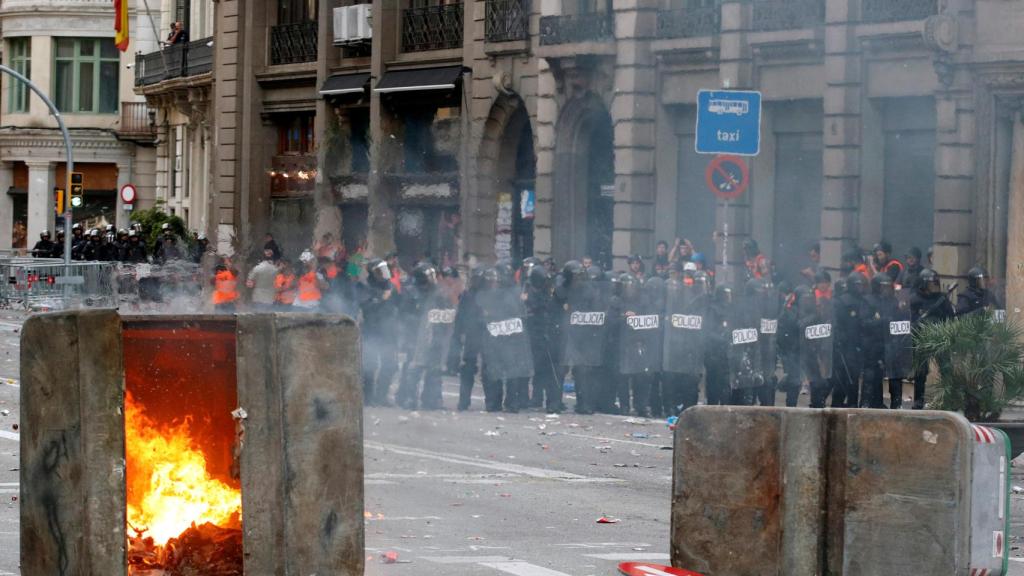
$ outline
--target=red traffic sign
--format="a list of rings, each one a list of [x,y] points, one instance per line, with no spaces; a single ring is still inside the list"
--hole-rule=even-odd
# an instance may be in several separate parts
[[[128,204],[133,204],[137,196],[137,192],[135,187],[131,184],[124,184],[120,190],[120,195],[123,203]]]
[[[704,576],[696,572],[656,564],[632,562],[623,562],[618,567],[621,573],[626,576]]]
[[[735,199],[742,195],[749,186],[749,170],[745,160],[739,156],[725,155],[718,155],[710,161],[706,170],[706,183],[709,189],[719,198],[725,200]]]

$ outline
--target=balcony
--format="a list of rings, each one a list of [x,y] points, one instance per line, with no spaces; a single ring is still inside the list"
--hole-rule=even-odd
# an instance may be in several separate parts
[[[146,102],[121,102],[121,111],[120,122],[116,132],[121,139],[141,142],[151,142],[156,139],[155,111],[149,109]]]
[[[716,6],[689,9],[658,12],[657,31],[659,38],[686,38],[713,35],[719,31],[720,21],[720,8]]]
[[[412,52],[461,48],[463,43],[463,5],[460,3],[409,9],[403,10],[401,35],[403,52]]]
[[[485,25],[485,38],[487,42],[503,42],[524,40],[528,39],[529,15],[529,5],[528,0],[488,0],[486,4]]]
[[[753,19],[752,28],[756,31],[772,31],[797,29],[815,27],[823,24],[825,19],[825,0],[761,0],[753,3]]]
[[[921,20],[938,13],[937,0],[863,0],[862,9],[862,21],[867,22],[890,22],[914,20]]]
[[[169,79],[191,77],[211,72],[213,61],[213,37],[197,40],[192,42],[172,45],[167,47],[160,51],[145,54],[137,53],[134,67],[135,75],[135,87],[149,86]]]
[[[272,65],[294,64],[298,63],[313,62],[317,60],[317,45],[318,23],[314,21],[305,21],[305,22],[277,25],[271,28],[270,44],[271,48],[270,60]]]
[[[605,41],[613,38],[613,22],[610,14],[605,12],[597,12],[593,13],[542,17],[540,21],[540,45],[554,45]]]

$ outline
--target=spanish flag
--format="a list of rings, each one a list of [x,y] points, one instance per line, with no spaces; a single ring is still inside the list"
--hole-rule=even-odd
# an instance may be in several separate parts
[[[115,33],[115,43],[118,49],[123,52],[127,50],[129,46],[129,25],[128,0],[113,0],[115,12],[115,21],[114,25]]]

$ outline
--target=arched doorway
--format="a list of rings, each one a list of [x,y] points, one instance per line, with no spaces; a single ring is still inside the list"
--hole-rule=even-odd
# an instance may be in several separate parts
[[[494,204],[494,220],[484,217],[481,222],[475,222],[484,238],[493,238],[493,247],[485,246],[479,253],[492,253],[497,260],[508,258],[517,261],[533,255],[533,208],[535,204],[535,186],[536,160],[532,127],[525,105],[518,96],[500,96],[495,103],[485,126],[485,134],[481,146],[479,176],[481,204]],[[489,214],[490,210],[481,210],[480,214]]]
[[[567,103],[556,127],[555,167],[553,192],[554,210],[552,221],[553,253],[562,261],[588,255],[605,269],[611,267],[614,197],[614,148],[611,118],[604,104],[596,94],[588,93]]]

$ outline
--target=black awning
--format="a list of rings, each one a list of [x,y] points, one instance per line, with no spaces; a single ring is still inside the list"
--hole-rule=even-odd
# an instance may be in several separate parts
[[[387,71],[374,90],[381,93],[434,90],[450,90],[454,89],[463,72],[463,65]]]
[[[321,96],[352,94],[363,93],[369,81],[370,73],[366,72],[362,73],[338,74],[329,76],[324,83],[320,91]]]

